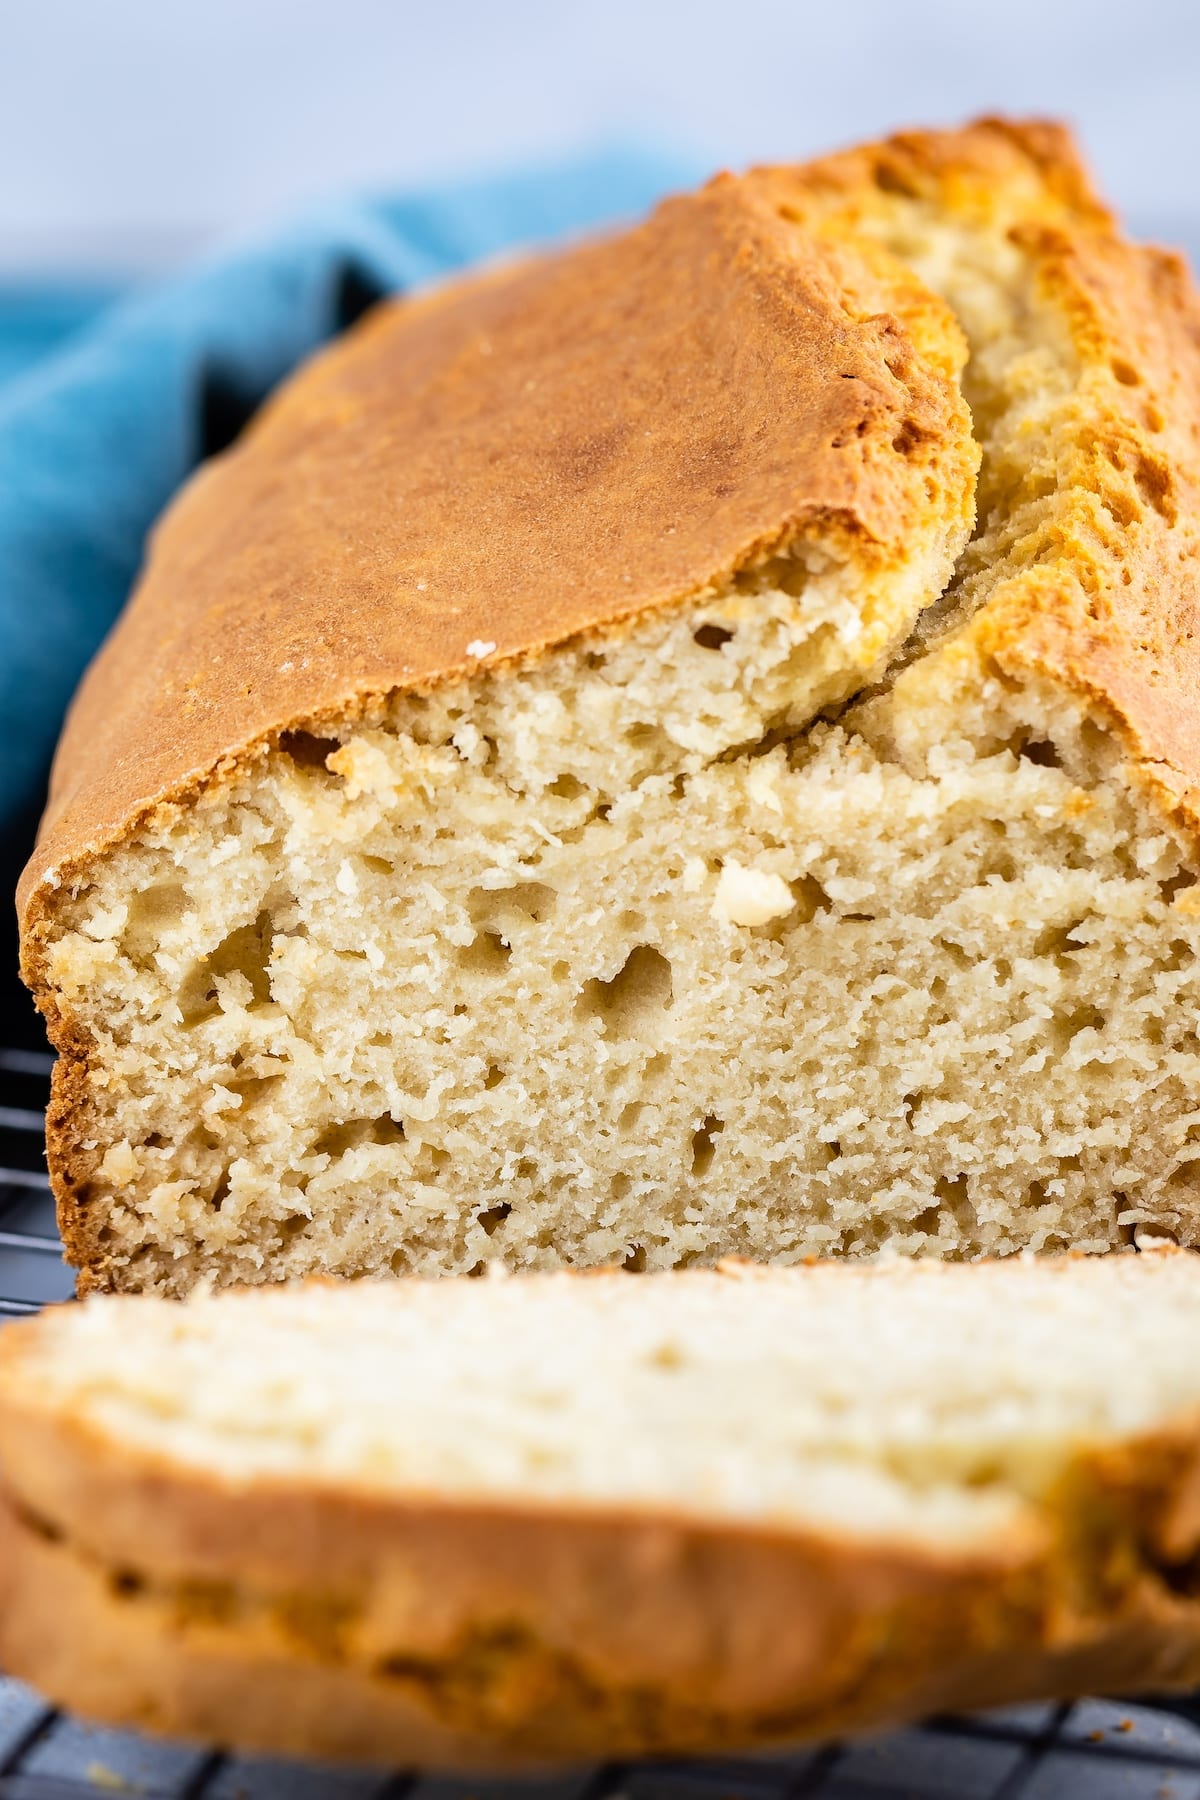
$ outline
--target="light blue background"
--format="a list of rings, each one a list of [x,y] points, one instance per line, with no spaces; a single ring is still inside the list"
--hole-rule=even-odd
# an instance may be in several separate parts
[[[710,164],[796,156],[907,122],[949,121],[988,107],[1066,113],[1080,124],[1107,191],[1147,230],[1177,237],[1191,235],[1200,157],[1200,5],[1194,0],[989,0],[604,0],[181,0],[0,0],[0,272],[161,268],[232,227],[255,226],[322,193],[364,184],[390,186],[553,157],[571,148],[632,137],[677,143]]]

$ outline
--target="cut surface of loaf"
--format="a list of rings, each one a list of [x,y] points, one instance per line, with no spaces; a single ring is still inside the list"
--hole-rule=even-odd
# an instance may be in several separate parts
[[[236,1745],[449,1764],[724,1749],[826,1734],[933,1711],[1084,1691],[1181,1686],[1200,1678],[1200,1259],[1173,1251],[1109,1257],[695,1270],[629,1280],[619,1273],[440,1282],[319,1283],[168,1299],[102,1296],[5,1331],[0,1344],[0,1654],[5,1667],[87,1714]]]
[[[1056,130],[986,122],[958,133],[913,135],[805,167],[721,179],[627,235],[385,309],[288,385],[235,451],[202,473],[161,526],[141,589],[85,684],[63,742],[44,834],[23,886],[24,962],[60,1051],[48,1146],[65,1239],[86,1286],[185,1292],[194,1282],[627,1262],[630,1268],[888,1250],[951,1256],[1130,1243],[1140,1228],[1200,1242],[1197,835],[1197,305],[1180,265],[1123,241]]]

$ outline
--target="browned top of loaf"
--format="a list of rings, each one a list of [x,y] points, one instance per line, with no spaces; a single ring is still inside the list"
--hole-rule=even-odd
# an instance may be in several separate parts
[[[752,185],[722,176],[695,195],[672,199],[632,232],[384,308],[290,383],[241,444],[194,479],[159,527],[140,589],[80,689],[59,751],[42,838],[21,885],[22,906],[45,876],[117,840],[154,801],[195,790],[219,765],[289,727],[356,710],[396,687],[422,687],[472,666],[471,644],[494,644],[491,661],[528,653],[687,597],[808,532],[840,539],[859,560],[899,557],[917,519],[960,459],[966,421],[954,379],[962,344],[952,318],[897,265],[809,239]],[[921,456],[897,455],[891,443],[908,422]],[[962,515],[964,475],[951,511]]]
[[[968,648],[1009,679],[1040,678],[1071,691],[1117,733],[1151,791],[1193,842],[1200,833],[1200,328],[1200,297],[1184,260],[1171,252],[1127,243],[1092,190],[1068,132],[1048,123],[1015,124],[991,118],[958,133],[908,133],[797,168],[760,169],[752,177],[786,212],[810,228],[852,233],[910,204],[995,240],[1011,239],[1028,254],[1040,290],[1058,312],[1078,366],[1077,391],[1059,443],[980,505],[1002,504],[1011,516],[1057,483],[1065,497],[1038,529],[1017,533],[1002,582],[968,631]]]

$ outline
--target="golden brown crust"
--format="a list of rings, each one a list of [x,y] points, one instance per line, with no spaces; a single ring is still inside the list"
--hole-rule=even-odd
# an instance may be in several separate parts
[[[869,245],[811,243],[745,184],[722,176],[698,194],[674,200],[627,237],[459,282],[421,300],[385,306],[283,388],[239,447],[195,478],[158,528],[144,581],[78,693],[61,743],[39,844],[21,882],[22,963],[58,1050],[46,1134],[61,1231],[83,1291],[105,1283],[103,1254],[88,1204],[92,1160],[80,1149],[90,1092],[88,1036],[58,1011],[40,966],[58,886],[166,798],[184,800],[259,755],[286,729],[351,716],[396,687],[421,688],[479,665],[467,646],[492,643],[488,661],[526,657],[582,631],[616,627],[651,609],[679,603],[781,545],[816,534],[867,568],[901,562],[923,517],[944,515],[949,535],[969,529],[975,452],[957,382],[964,344],[950,313],[901,266]]]
[[[1181,1688],[1200,1680],[1200,1416],[1185,1414],[1144,1435],[1076,1450],[1046,1493],[1018,1499],[971,1543],[944,1544],[642,1508],[373,1492],[361,1485],[279,1475],[236,1478],[189,1464],[104,1427],[43,1384],[37,1360],[56,1330],[53,1315],[6,1332],[0,1386],[0,1665],[44,1688],[54,1700],[107,1720],[256,1748],[455,1766],[503,1765],[583,1757],[722,1750],[820,1737],[942,1711],[1088,1691]]]
[[[49,883],[128,831],[159,794],[193,795],[216,772],[252,758],[282,728],[354,711],[396,684],[422,686],[462,670],[468,641],[496,642],[499,660],[675,602],[792,533],[847,531],[860,557],[889,556],[927,504],[922,485],[953,450],[951,378],[958,352],[941,306],[861,232],[878,208],[916,199],[950,227],[1004,234],[1023,245],[1083,372],[1069,444],[1063,444],[1064,500],[1040,541],[946,653],[914,663],[897,682],[896,701],[921,717],[953,713],[955,678],[1064,689],[1117,734],[1145,788],[1194,842],[1200,830],[1200,638],[1195,573],[1200,552],[1200,304],[1179,259],[1126,244],[1093,194],[1068,136],[1055,126],[985,120],[960,132],[911,133],[806,166],[720,180],[624,239],[452,288],[416,305],[386,309],[284,390],[244,445],[197,480],[165,521],[142,590],[83,688],[63,744],[51,813],[22,887],[25,974],[34,986],[56,896]],[[87,1039],[39,993],[59,1052],[47,1136],[62,1231],[84,1287],[104,1284],[103,1253],[87,1211],[89,1161],[79,1147],[89,1088]],[[901,416],[929,434],[918,459],[892,455]],[[508,460],[498,483],[491,462],[500,418]],[[654,410],[656,436],[640,437],[629,421]],[[873,317],[884,294],[900,325]],[[834,365],[859,372],[853,382],[827,379]],[[408,511],[392,505],[402,467]],[[783,214],[812,235],[787,238]]]
[[[1128,243],[1092,190],[1069,134],[1054,125],[988,119],[957,133],[909,133],[798,169],[761,170],[754,177],[806,226],[851,233],[891,196],[914,201],[952,222],[1006,235],[1029,256],[1037,289],[1059,315],[1079,367],[1077,400],[1054,470],[1065,497],[1044,540],[1028,546],[1027,567],[1006,580],[955,647],[957,657],[1020,686],[1032,678],[1079,698],[1098,721],[1114,730],[1148,786],[1194,843],[1200,827],[1200,541],[1200,297],[1181,257]],[[917,708],[947,686],[945,667],[931,658],[906,672],[903,683]],[[1029,493],[1048,471],[1029,470]]]
[[[498,1767],[603,1755],[727,1748],[820,1733],[835,1715],[820,1710],[840,1690],[849,1691],[877,1658],[886,1624],[848,1613],[836,1624],[808,1612],[829,1582],[802,1580],[778,1558],[725,1556],[715,1567],[697,1554],[651,1577],[636,1596],[641,1624],[657,1634],[638,1659],[614,1659],[604,1641],[617,1622],[599,1570],[588,1640],[580,1647],[555,1642],[547,1623],[540,1634],[520,1613],[487,1618],[484,1592],[474,1626],[466,1622],[437,1650],[396,1641],[382,1617],[366,1620],[348,1601],[293,1593],[260,1598],[212,1585],[170,1590],[145,1585],[130,1569],[112,1570],[74,1552],[0,1500],[0,1657],[58,1701],[102,1719],[250,1748],[451,1767]],[[706,1655],[688,1655],[674,1613],[657,1610],[681,1598],[695,1615],[696,1583],[718,1573],[725,1593],[736,1576],[753,1582],[750,1607],[725,1640],[717,1595],[709,1603]],[[769,1579],[791,1611],[770,1610],[768,1641],[753,1630],[753,1597]],[[740,1695],[720,1693],[741,1656]],[[962,1610],[943,1606],[942,1631],[961,1624]],[[775,1672],[789,1662],[794,1670],[791,1689],[780,1689]],[[925,1621],[932,1645],[939,1623],[927,1598]],[[525,1550],[535,1565],[540,1547],[531,1540]],[[951,1644],[944,1636],[937,1648],[944,1661]]]
[[[958,330],[901,268],[814,245],[744,183],[722,176],[698,193],[669,201],[630,234],[449,288],[424,303],[388,306],[289,385],[237,448],[196,477],[158,528],[143,584],[80,689],[59,751],[41,841],[21,885],[23,908],[53,873],[117,840],[159,798],[184,795],[297,723],[349,715],[396,688],[419,689],[478,666],[471,644],[493,644],[487,662],[508,660],[686,599],[786,544],[817,533],[865,563],[898,559],[938,493],[950,518],[964,516],[972,455],[952,374],[961,354]],[[902,432],[913,452],[889,453]]]
[[[1200,1607],[1192,1593],[1198,1431],[1193,1421],[1164,1436],[1080,1460],[1035,1526],[974,1552],[939,1556],[927,1550],[659,1519],[441,1506],[376,1507],[344,1494],[235,1492],[184,1471],[122,1474],[115,1446],[63,1438],[57,1479],[83,1534],[36,1513],[12,1471],[0,1507],[0,1661],[59,1701],[99,1718],[251,1748],[454,1766],[497,1766],[584,1757],[727,1750],[824,1736],[939,1711],[1096,1690],[1186,1686],[1200,1677]]]

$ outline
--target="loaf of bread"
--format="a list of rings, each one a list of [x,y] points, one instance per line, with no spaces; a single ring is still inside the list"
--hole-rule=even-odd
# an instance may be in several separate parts
[[[447,1281],[316,1282],[167,1299],[105,1295],[6,1329],[0,1342],[0,1663],[61,1702],[98,1718],[239,1746],[409,1763],[483,1765],[781,1744],[927,1713],[1032,1697],[1180,1686],[1200,1681],[1200,1258],[1172,1249],[1155,1255],[757,1268]]]
[[[895,1251],[951,1257],[1130,1244],[1141,1229],[1200,1243],[1199,687],[1200,306],[1178,259],[1124,241],[1058,129],[989,122],[709,184],[628,233],[384,307],[285,387],[237,448],[198,475],[158,529],[140,589],[76,699],[42,836],[21,888],[25,966],[59,1051],[48,1149],[65,1237],[85,1287],[185,1292],[196,1282],[625,1262],[632,1268]]]

